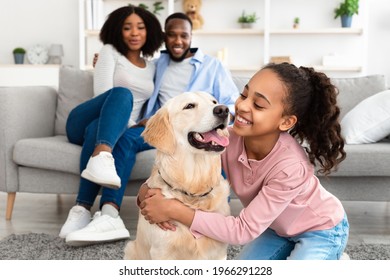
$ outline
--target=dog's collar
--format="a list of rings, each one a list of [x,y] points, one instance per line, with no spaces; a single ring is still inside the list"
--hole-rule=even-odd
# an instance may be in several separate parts
[[[184,190],[180,189],[176,189],[171,186],[162,176],[160,171],[158,169],[158,172],[161,178],[167,186],[171,188],[173,190],[178,191],[188,196],[193,197],[204,197],[211,193],[213,191],[213,187],[211,187],[209,191],[205,192],[206,193],[198,194],[190,193]]]

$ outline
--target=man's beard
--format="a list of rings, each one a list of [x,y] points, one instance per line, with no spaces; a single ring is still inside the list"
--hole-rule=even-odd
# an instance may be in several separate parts
[[[190,47],[188,47],[180,57],[176,57],[171,53],[170,49],[167,48],[167,51],[170,57],[170,59],[176,62],[182,62],[186,57],[190,50]]]

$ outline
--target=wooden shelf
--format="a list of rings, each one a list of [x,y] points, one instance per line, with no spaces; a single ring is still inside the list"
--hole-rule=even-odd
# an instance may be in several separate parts
[[[58,68],[61,66],[57,64],[0,64],[0,67],[3,68],[26,68],[30,69],[33,68]]]
[[[86,31],[85,29],[84,35],[85,33],[85,37],[94,36],[99,36],[100,30],[95,30],[87,29]]]
[[[340,34],[344,34],[361,35],[363,32],[362,28],[321,28],[319,29],[272,29],[270,30],[270,34],[275,35],[286,35],[303,34],[316,35],[333,34],[335,35]]]
[[[361,66],[334,66],[314,65],[307,65],[307,67],[312,67],[317,70],[319,71],[330,72],[359,72],[363,69],[362,68]],[[251,66],[227,66],[228,69],[232,71],[243,72],[252,72],[257,71],[261,69],[262,65],[258,65],[258,66],[253,65]]]
[[[332,66],[316,65],[311,66],[318,71],[331,72],[358,72],[362,71],[362,67],[360,66]]]
[[[193,35],[263,35],[264,33],[264,31],[260,29],[242,29],[238,28],[236,29],[231,29],[211,30],[195,30],[193,31]]]
[[[236,28],[238,29],[231,29],[211,30],[193,30],[193,35],[245,35],[263,35],[264,31],[260,29],[242,29]],[[91,30],[89,29],[84,32],[86,37],[88,37],[99,36],[100,30]]]

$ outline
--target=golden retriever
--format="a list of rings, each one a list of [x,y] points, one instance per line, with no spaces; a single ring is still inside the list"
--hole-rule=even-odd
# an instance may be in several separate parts
[[[229,109],[223,105],[219,105],[213,96],[204,92],[187,92],[169,100],[147,123],[143,136],[146,141],[157,149],[156,159],[151,175],[147,181],[149,188],[161,188],[165,197],[178,199],[190,207],[206,211],[218,212],[229,216],[230,210],[228,202],[229,184],[221,175],[221,162],[220,155],[229,143],[227,127],[229,119]],[[179,259],[183,260],[198,259],[226,259],[227,249],[227,244],[206,237],[194,238],[187,226],[176,222],[176,231],[164,231],[155,224],[151,224],[139,213],[136,240],[126,243],[124,259]]]

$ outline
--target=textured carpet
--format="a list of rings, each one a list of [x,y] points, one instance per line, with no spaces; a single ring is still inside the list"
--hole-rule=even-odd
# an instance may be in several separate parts
[[[41,234],[29,233],[31,234],[11,235],[5,238],[0,241],[0,260],[118,260],[123,259],[123,249],[127,241],[120,241],[109,243],[92,245],[81,247],[70,247],[59,237],[46,234]],[[363,244],[357,245],[348,245],[346,251],[352,260],[390,260],[390,245],[385,245],[377,244],[375,245]],[[236,254],[240,251],[241,246],[229,246],[228,253],[228,259],[233,259]]]

